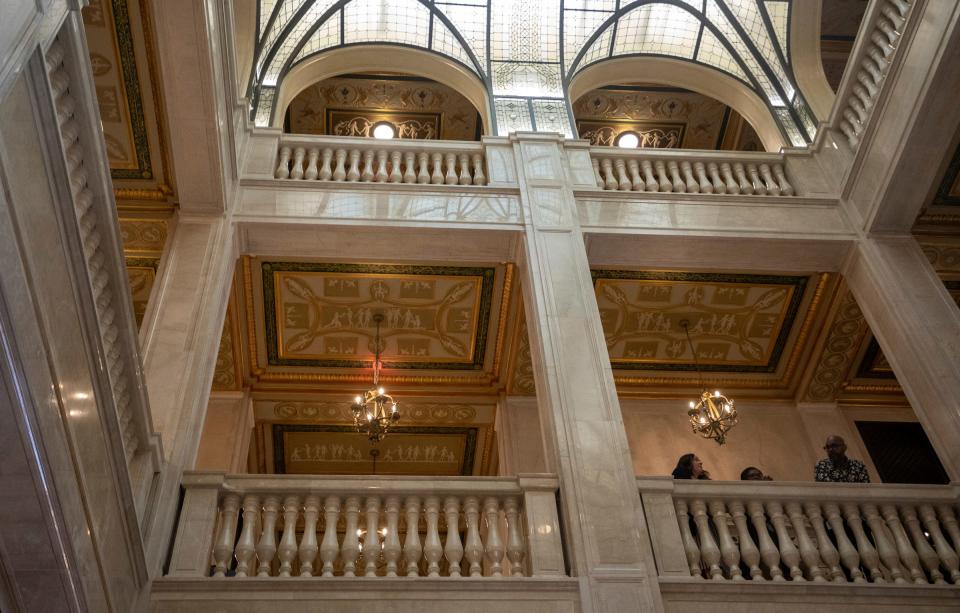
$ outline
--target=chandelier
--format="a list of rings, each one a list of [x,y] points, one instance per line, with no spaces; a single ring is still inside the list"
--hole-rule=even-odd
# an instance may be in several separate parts
[[[705,438],[714,439],[718,444],[723,445],[726,439],[726,434],[738,421],[737,411],[734,406],[734,401],[724,396],[719,390],[712,392],[707,391],[704,385],[698,359],[690,337],[688,320],[681,320],[680,324],[686,335],[687,343],[693,357],[697,372],[699,385],[702,391],[699,402],[691,401],[689,405],[688,415],[693,432]]]
[[[375,349],[375,357],[373,367],[373,387],[365,392],[363,396],[357,395],[351,408],[357,431],[366,435],[371,444],[376,445],[386,436],[392,426],[399,421],[398,402],[385,392],[384,388],[380,386],[379,381],[381,368],[380,351],[381,347],[380,326],[383,320],[383,314],[377,313],[373,317],[376,327],[374,343]],[[371,450],[375,462],[378,454]]]

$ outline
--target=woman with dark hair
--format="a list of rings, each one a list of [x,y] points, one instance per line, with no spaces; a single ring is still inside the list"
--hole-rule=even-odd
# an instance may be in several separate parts
[[[678,461],[676,466],[672,473],[673,479],[685,479],[710,480],[709,473],[703,469],[702,461],[693,453],[689,453],[681,456]]]

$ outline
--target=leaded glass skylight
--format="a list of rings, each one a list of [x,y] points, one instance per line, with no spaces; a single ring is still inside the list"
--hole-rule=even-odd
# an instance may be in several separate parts
[[[817,121],[798,90],[789,57],[789,26],[793,0],[529,0],[259,0],[255,70],[250,87],[254,100],[253,118],[258,126],[275,123],[283,109],[274,109],[285,76],[293,67],[324,51],[351,44],[391,44],[416,47],[445,56],[473,73],[490,95],[493,114],[491,132],[505,134],[513,130],[559,130],[571,137],[568,91],[570,82],[587,67],[618,56],[662,56],[700,64],[727,74],[755,92],[767,104],[786,141],[794,144],[811,142]],[[417,72],[415,67],[396,67],[401,71]]]

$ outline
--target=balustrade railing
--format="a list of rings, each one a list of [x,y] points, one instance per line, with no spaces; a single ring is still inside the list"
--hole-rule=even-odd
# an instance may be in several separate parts
[[[184,476],[185,497],[169,574],[175,576],[244,577],[500,577],[559,576],[565,574],[555,500],[557,481],[551,476],[535,475],[505,478],[304,477],[191,473]]]
[[[669,150],[661,149],[621,150],[613,148],[593,147],[590,153],[597,185],[600,189],[616,191],[692,193],[699,194],[785,196],[793,196],[795,192],[786,175],[782,155],[776,154]]]
[[[960,584],[960,529],[957,517],[960,494],[955,487],[846,484],[784,484],[761,482],[705,482],[640,479],[638,483],[649,517],[654,517],[651,528],[658,557],[665,558],[660,566],[683,568],[691,577],[723,581],[728,580],[858,583]]]
[[[364,138],[285,136],[280,141],[274,178],[281,179],[316,181],[481,186],[487,183],[483,151],[480,143],[411,140],[380,140]]]
[[[837,125],[846,138],[851,147],[856,148],[878,98],[884,81],[895,56],[912,8],[916,0],[877,0],[865,17],[866,26],[861,28],[861,37],[867,36],[858,46],[848,65],[851,72],[845,79],[837,108],[840,116],[836,118]]]

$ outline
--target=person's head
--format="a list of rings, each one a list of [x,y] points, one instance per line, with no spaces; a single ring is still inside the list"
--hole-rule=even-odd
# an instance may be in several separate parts
[[[681,455],[673,472],[673,477],[677,479],[699,479],[704,477],[706,473],[703,469],[702,461],[693,453]]]
[[[824,449],[831,461],[837,462],[845,460],[847,447],[843,438],[836,435],[829,435],[825,442]]]
[[[740,477],[741,480],[749,480],[758,481],[765,480],[763,474],[761,470],[753,466],[749,466],[742,471]]]

